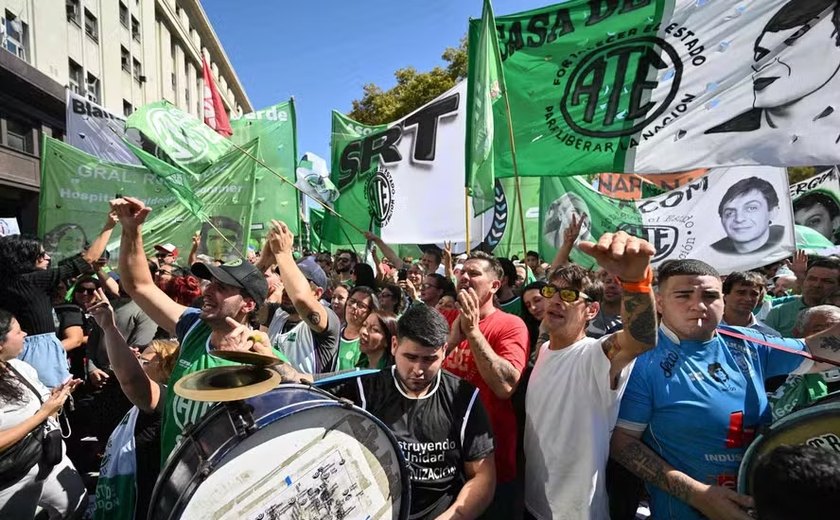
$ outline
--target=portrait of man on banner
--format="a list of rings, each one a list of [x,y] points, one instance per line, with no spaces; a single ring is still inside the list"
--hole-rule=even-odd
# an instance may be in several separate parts
[[[735,254],[757,253],[773,249],[784,237],[785,227],[777,224],[773,226],[773,219],[777,217],[779,210],[779,197],[773,185],[766,180],[754,176],[737,181],[727,190],[721,200],[718,208],[721,224],[727,236],[712,244],[711,248],[720,253]]]
[[[840,206],[836,197],[831,193],[817,189],[805,194],[793,201],[794,220],[796,225],[806,226],[817,231],[823,236],[836,244],[838,231],[840,231]]]
[[[551,244],[555,249],[559,249],[563,244],[565,231],[572,222],[572,218],[576,215],[578,219],[583,218],[579,235],[576,242],[583,240],[592,240],[590,211],[585,201],[577,194],[568,192],[552,202],[544,219],[543,226],[543,234],[546,241]]]
[[[706,134],[737,132],[748,132],[764,129],[776,130],[811,129],[811,135],[823,135],[832,142],[840,138],[837,104],[829,102],[833,98],[840,102],[840,6],[836,0],[791,0],[772,16],[754,42],[753,75],[753,105],[752,109],[706,131]],[[815,57],[812,43],[830,39],[833,43],[828,53]],[[826,132],[813,132],[815,126],[824,128]]]

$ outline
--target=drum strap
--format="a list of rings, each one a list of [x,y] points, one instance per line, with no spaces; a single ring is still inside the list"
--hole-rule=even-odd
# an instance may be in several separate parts
[[[840,362],[812,354],[805,350],[796,350],[782,345],[776,344],[728,330],[720,328],[716,331],[721,334],[760,344],[764,345],[773,349],[778,350],[809,359],[817,362],[829,364],[833,366],[840,366]]]

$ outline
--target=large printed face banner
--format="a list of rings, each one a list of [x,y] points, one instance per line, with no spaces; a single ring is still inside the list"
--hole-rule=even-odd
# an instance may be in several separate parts
[[[455,251],[463,249],[466,224],[464,216],[465,201],[464,190],[465,153],[464,144],[466,113],[466,82],[463,82],[401,120],[387,125],[375,126],[362,125],[333,111],[332,160],[332,180],[340,193],[335,205],[336,211],[362,229],[378,231],[386,243],[430,244],[453,240]],[[487,211],[471,220],[471,243],[474,248],[485,240],[499,241],[504,230],[499,220],[507,215],[502,187],[497,185],[495,211]],[[360,244],[365,242],[364,237],[343,222],[327,214],[324,223],[324,240],[333,244]],[[494,225],[499,238],[493,240]]]
[[[66,110],[66,121],[67,127],[66,142],[75,147],[89,154],[107,161],[140,166],[140,162],[124,143],[122,139],[125,133],[125,119],[121,116],[111,113],[101,106],[67,89]]]
[[[578,240],[596,240],[602,233],[622,230],[650,241],[657,251],[653,261],[654,266],[668,259],[694,258],[705,261],[724,273],[755,268],[788,257],[794,249],[794,233],[786,173],[784,169],[767,167],[716,168],[706,176],[658,196],[636,201],[614,199],[600,194],[578,178],[543,178],[541,213],[541,253],[546,258],[552,258],[563,241],[564,233],[574,215],[587,215]],[[594,266],[593,260],[575,248],[571,256],[574,261],[585,266]]]
[[[793,204],[795,224],[812,228],[834,244],[840,243],[840,186],[837,167],[832,167],[810,178],[790,186],[790,194]]]
[[[524,176],[610,172],[672,172],[714,166],[832,164],[840,163],[840,5],[834,0],[664,0],[608,1],[571,0],[564,3],[495,19],[502,63],[511,109],[519,170]],[[496,144],[507,136],[502,103],[494,106]],[[496,177],[513,175],[509,153],[497,159]]]

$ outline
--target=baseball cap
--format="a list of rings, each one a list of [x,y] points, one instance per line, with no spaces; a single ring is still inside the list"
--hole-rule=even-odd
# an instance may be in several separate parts
[[[320,266],[315,261],[312,256],[306,258],[297,264],[299,268],[306,278],[317,286],[324,290],[327,290],[328,280],[326,274]]]
[[[164,244],[158,244],[154,246],[155,250],[162,253],[170,254],[175,257],[179,256],[178,255],[178,250],[176,246],[170,243]]]
[[[258,270],[254,265],[241,259],[236,259],[230,262],[217,266],[199,262],[192,264],[191,269],[192,274],[202,279],[208,280],[214,278],[227,285],[237,287],[243,290],[260,305],[264,302],[268,295],[268,285],[263,273]]]
[[[774,281],[780,277],[785,276],[795,276],[795,273],[791,269],[786,266],[780,266],[777,270],[772,278]]]

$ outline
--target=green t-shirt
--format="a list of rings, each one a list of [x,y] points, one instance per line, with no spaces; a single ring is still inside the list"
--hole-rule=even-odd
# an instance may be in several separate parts
[[[517,316],[521,316],[522,308],[522,302],[521,297],[517,296],[504,303],[499,303],[500,309],[505,312]]]
[[[345,339],[342,332],[340,338],[338,356],[338,371],[354,368],[359,360],[360,355],[359,342],[359,338],[352,340]]]
[[[189,425],[197,423],[215,403],[195,401],[178,396],[173,389],[176,382],[183,377],[198,371],[220,366],[230,366],[239,364],[211,355],[209,340],[212,331],[210,327],[199,318],[200,310],[190,308],[183,313],[176,326],[176,334],[180,343],[179,355],[169,379],[161,430],[161,461],[163,465],[170,454],[181,439],[183,432]],[[274,349],[275,356],[284,361],[288,362],[283,354]]]

